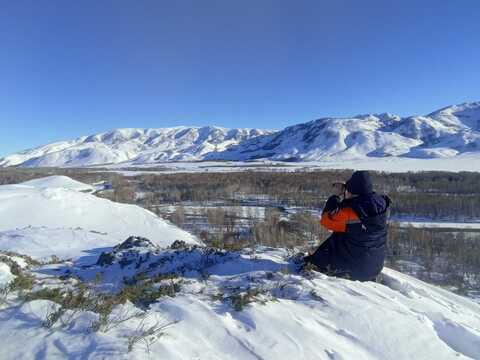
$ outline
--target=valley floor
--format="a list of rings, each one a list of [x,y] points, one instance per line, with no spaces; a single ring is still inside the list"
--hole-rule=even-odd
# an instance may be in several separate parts
[[[362,159],[355,159],[296,162],[284,162],[267,160],[261,161],[209,161],[187,162],[175,162],[137,165],[128,162],[104,166],[100,165],[97,167],[118,171],[125,175],[136,175],[144,173],[157,172],[162,174],[184,172],[227,172],[247,170],[264,171],[308,171],[326,169],[344,169],[377,171],[391,173],[430,171],[449,171],[458,172],[463,171],[480,172],[480,162],[477,154],[470,154],[466,153],[455,157],[447,158],[421,159],[417,158],[395,157],[366,157]]]

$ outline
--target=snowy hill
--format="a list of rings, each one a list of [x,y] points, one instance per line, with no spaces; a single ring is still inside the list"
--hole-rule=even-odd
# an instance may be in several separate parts
[[[243,160],[264,159],[287,161],[322,161],[364,159],[383,157],[432,158],[448,158],[461,154],[472,153],[480,155],[480,101],[447,107],[424,116],[402,117],[390,114],[359,115],[351,118],[324,118],[302,124],[291,126],[277,132],[255,129],[228,129],[217,127],[182,127],[158,129],[119,129],[110,132],[52,144],[8,156],[0,160],[0,166],[23,166],[27,167],[46,166],[70,167],[109,164],[120,164],[125,167],[176,161],[223,160],[239,161]]]
[[[61,188],[68,189],[76,191],[85,192],[91,192],[95,191],[95,187],[72,179],[66,176],[53,175],[55,176],[52,176],[31,180],[21,183],[21,185],[25,185],[41,189],[52,188]]]
[[[282,249],[259,248],[255,251],[228,252],[202,247],[193,247],[178,243],[169,248],[159,248],[146,239],[132,238],[102,254],[100,258],[48,265],[30,266],[23,270],[23,276],[30,273],[37,281],[22,303],[13,290],[4,299],[3,309],[0,313],[0,357],[4,359],[73,358],[110,359],[143,359],[147,358],[176,359],[383,359],[480,359],[480,305],[466,299],[389,269],[384,270],[382,283],[367,282],[363,283],[330,277],[314,271],[298,273],[288,261],[288,252]],[[5,279],[15,277],[3,269]]]
[[[152,129],[119,129],[106,133],[81,137],[75,140],[58,142],[8,156],[0,160],[0,166],[18,166],[35,167],[40,166],[47,167],[52,166],[71,167],[124,162],[128,161],[133,164],[152,163],[170,161],[194,161],[202,159],[204,154],[214,151],[221,151],[240,142],[257,136],[271,133],[271,131],[252,129],[229,129],[218,127],[183,127]]]
[[[27,251],[38,258],[53,255],[64,257],[79,255],[83,250],[89,250],[93,247],[107,246],[115,244],[131,235],[146,236],[159,245],[167,245],[176,240],[183,240],[193,244],[197,242],[194,236],[172,225],[148,211],[137,206],[117,203],[82,192],[88,185],[77,182],[67,177],[51,177],[31,181],[17,185],[0,185],[0,249],[22,252]]]
[[[445,108],[425,116],[401,117],[389,114],[360,115],[350,118],[324,118],[307,123],[289,127],[277,133],[248,140],[221,152],[208,154],[205,159],[214,160],[247,160],[265,158],[275,160],[302,161],[362,159],[370,157],[385,157],[396,156],[418,158],[434,158],[451,157],[461,153],[474,152],[480,154],[480,101]]]

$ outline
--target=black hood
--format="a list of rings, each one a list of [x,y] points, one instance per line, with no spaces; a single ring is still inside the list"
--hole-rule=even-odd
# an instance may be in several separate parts
[[[369,194],[373,192],[373,185],[368,171],[357,171],[352,174],[350,179],[346,183],[346,190],[355,195],[364,195]]]

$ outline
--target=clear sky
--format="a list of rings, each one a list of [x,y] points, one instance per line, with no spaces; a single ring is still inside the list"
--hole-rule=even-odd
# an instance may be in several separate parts
[[[177,0],[57,0],[37,1],[12,0],[2,2],[0,16],[0,155],[62,139],[68,139],[121,127],[162,127],[180,125],[216,125],[228,127],[278,128],[326,116],[344,116],[362,113],[390,112],[402,115],[425,114],[447,105],[480,99],[480,0],[288,0],[197,0],[193,1]]]

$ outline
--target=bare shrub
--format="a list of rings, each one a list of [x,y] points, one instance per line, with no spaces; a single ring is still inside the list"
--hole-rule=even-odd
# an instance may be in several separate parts
[[[56,304],[50,304],[45,319],[42,323],[42,326],[51,329],[55,324],[64,314],[66,310],[62,307],[57,307]]]
[[[0,287],[0,306],[6,304],[7,302],[7,298],[10,291],[8,284],[7,286]]]
[[[175,324],[179,321],[173,321],[163,324],[157,321],[152,325],[148,325],[146,322],[146,317],[139,323],[133,334],[127,337],[127,348],[129,353],[139,344],[144,344],[147,353],[150,353],[150,348],[154,343],[158,341],[160,337],[164,335],[166,329]]]
[[[113,316],[111,314],[111,308],[104,307],[99,312],[99,320],[92,323],[91,327],[92,331],[96,332],[99,331],[103,332],[107,332],[132,319],[144,317],[145,313],[139,310],[131,311],[127,309],[123,309],[119,311]]]
[[[20,274],[16,275],[16,276],[12,282],[10,282],[9,286],[9,290],[12,291],[18,291],[21,293],[32,289],[36,281],[35,277],[33,275],[26,273],[22,271]]]

